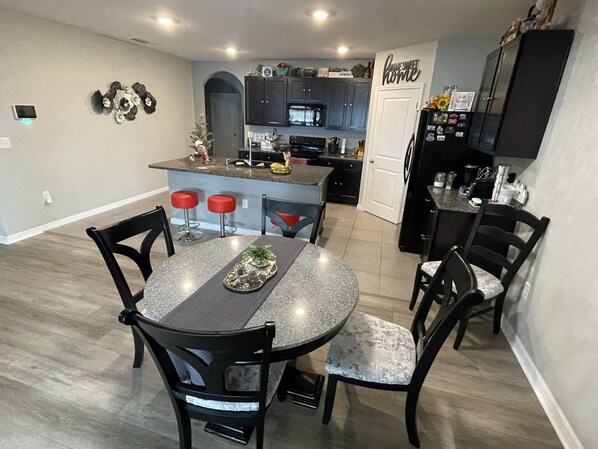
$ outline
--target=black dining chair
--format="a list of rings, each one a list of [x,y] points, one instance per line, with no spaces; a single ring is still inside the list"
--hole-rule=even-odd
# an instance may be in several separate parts
[[[148,319],[134,309],[127,309],[121,312],[119,319],[121,323],[131,326],[147,347],[158,368],[173,406],[178,424],[180,449],[192,449],[191,418],[226,426],[256,427],[256,449],[263,449],[265,413],[277,389],[284,372],[285,362],[270,364],[272,344],[275,333],[274,322],[267,322],[262,326],[241,330],[221,332],[200,332],[169,327]]]
[[[454,344],[454,349],[459,349],[468,325],[469,319],[493,311],[493,333],[499,334],[504,302],[509,288],[518,271],[546,230],[550,220],[547,216],[539,219],[529,212],[501,204],[491,204],[485,199],[478,212],[464,248],[464,256],[472,266],[478,280],[478,286],[485,296],[483,305],[475,309],[468,309],[462,318]],[[426,291],[440,263],[439,261],[429,261],[418,265],[412,296],[409,307],[412,311],[416,303],[420,289]],[[511,224],[512,233],[488,221],[489,217],[495,221],[498,216]]]
[[[477,287],[476,278],[471,266],[461,256],[459,247],[453,247],[441,262],[415,315],[410,330],[396,324],[359,312],[354,312],[338,335],[332,340],[324,369],[329,373],[324,412],[322,422],[327,425],[331,418],[338,381],[370,388],[407,392],[405,415],[408,436],[412,445],[419,447],[420,443],[417,427],[416,410],[419,395],[428,372],[448,336],[465,311],[483,301],[482,293]],[[432,292],[443,291],[443,299],[433,320],[428,320],[428,315],[436,296]],[[454,285],[457,300],[452,300],[453,294],[449,286]]]
[[[322,225],[322,221],[325,211],[325,202],[320,202],[316,204],[296,202],[285,200],[269,198],[264,194],[262,197],[262,218],[261,233],[263,236],[266,232],[266,223],[268,217],[276,226],[280,227],[283,236],[286,237],[294,238],[299,231],[307,226],[312,225],[309,242],[315,244]]]
[[[167,217],[162,206],[157,206],[156,209],[101,228],[91,227],[87,228],[86,233],[96,244],[109,270],[125,308],[137,310],[137,304],[144,296],[144,287],[133,294],[123,270],[114,254],[125,256],[132,260],[138,268],[145,282],[153,271],[150,257],[153,246],[159,236],[163,234],[168,258],[175,253]],[[133,367],[140,367],[143,361],[144,347],[137,334],[133,333],[135,352]],[[139,248],[135,248],[122,242],[128,239],[146,233]]]

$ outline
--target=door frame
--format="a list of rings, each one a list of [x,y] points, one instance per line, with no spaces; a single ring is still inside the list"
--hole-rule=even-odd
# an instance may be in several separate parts
[[[363,210],[365,209],[366,190],[369,180],[371,170],[369,170],[369,155],[373,148],[367,143],[373,140],[374,123],[376,115],[375,114],[378,107],[378,93],[382,91],[401,90],[419,88],[420,92],[418,103],[416,107],[416,112],[419,112],[422,108],[425,87],[425,83],[411,83],[409,84],[386,86],[379,85],[374,88],[371,97],[371,104],[368,113],[368,120],[366,136],[366,149],[364,153],[363,160],[365,175],[361,177],[360,193],[358,205],[358,209]],[[402,202],[400,215],[401,217],[406,193],[405,188],[402,197]],[[416,133],[417,123],[417,119],[414,124],[413,132]],[[406,148],[403,147],[401,157],[404,157]]]

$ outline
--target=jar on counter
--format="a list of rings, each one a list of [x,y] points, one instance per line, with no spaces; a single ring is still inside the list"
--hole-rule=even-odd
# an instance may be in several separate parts
[[[451,171],[452,172],[449,172],[447,176],[446,181],[445,189],[447,190],[451,190],[454,182],[457,176],[456,173]]]
[[[447,173],[442,172],[438,172],[435,174],[434,183],[434,187],[438,188],[442,188],[445,186],[446,174]]]

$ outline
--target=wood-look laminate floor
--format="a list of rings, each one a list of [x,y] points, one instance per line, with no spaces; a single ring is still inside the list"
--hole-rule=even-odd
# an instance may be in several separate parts
[[[173,412],[157,371],[148,355],[141,369],[132,369],[133,347],[130,330],[116,320],[122,307],[114,286],[93,242],[84,233],[86,226],[99,226],[151,209],[157,204],[169,205],[165,193],[110,212],[77,222],[8,246],[0,244],[0,449],[77,449],[178,448],[177,428]],[[493,336],[489,320],[473,320],[460,351],[453,351],[451,339],[440,353],[419,397],[418,416],[422,448],[510,448],[533,449],[562,447],[538,401],[503,336]],[[306,448],[409,448],[403,419],[404,395],[339,384],[331,424],[321,425],[323,402],[317,412],[274,400],[266,417],[265,447],[269,449]],[[396,227],[352,207],[329,204],[322,244],[354,267],[362,292],[358,309],[408,327],[413,315],[407,308],[417,257],[398,252]],[[202,423],[194,423],[194,448],[234,449],[242,446],[205,434]],[[322,373],[327,346],[299,360],[298,366]],[[177,253],[189,249],[176,244]],[[253,438],[248,447],[256,447]]]

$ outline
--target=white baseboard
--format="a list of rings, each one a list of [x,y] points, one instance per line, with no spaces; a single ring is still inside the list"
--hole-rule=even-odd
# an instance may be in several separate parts
[[[0,244],[11,244],[34,236],[55,228],[61,226],[111,210],[149,197],[163,192],[168,191],[168,187],[163,187],[158,189],[103,206],[91,210],[67,217],[11,235],[5,236],[0,236]]]
[[[584,449],[582,444],[540,373],[528,353],[520,339],[508,321],[503,317],[501,328],[512,350],[532,387],[553,427],[565,449]]]

